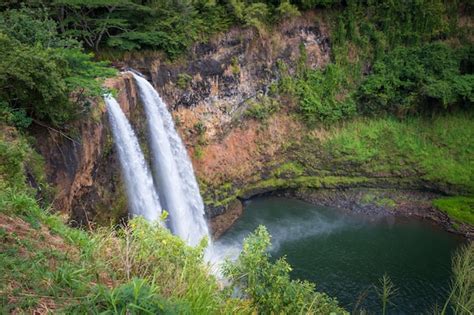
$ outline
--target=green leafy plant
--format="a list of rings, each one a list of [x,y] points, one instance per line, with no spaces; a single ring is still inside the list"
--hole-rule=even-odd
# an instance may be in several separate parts
[[[382,111],[396,114],[400,116],[422,112],[432,112],[437,109],[446,109],[457,104],[466,105],[471,104],[474,100],[474,76],[470,74],[462,74],[461,69],[462,59],[469,58],[463,50],[457,51],[444,44],[436,43],[412,48],[399,47],[390,52],[382,59],[376,62],[374,66],[373,74],[369,75],[360,87],[358,93],[359,106],[361,111],[368,114],[378,113]]]
[[[334,64],[329,64],[325,70],[313,70],[307,71],[305,75],[296,82],[296,92],[299,99],[299,109],[305,120],[310,124],[314,124],[318,122],[327,123],[333,123],[354,116],[356,112],[356,104],[352,96],[347,90],[348,84],[346,74],[341,66]]]
[[[268,251],[270,244],[270,236],[264,226],[259,226],[256,231],[247,237],[244,242],[242,252],[235,263],[228,262],[224,265],[223,274],[228,277],[244,296],[248,297],[259,312],[264,314],[279,313],[291,314],[300,313],[327,314],[334,312],[337,313],[344,313],[344,310],[339,307],[336,300],[330,298],[325,294],[314,291],[315,285],[307,281],[291,280],[289,273],[292,269],[283,257],[272,263]]]
[[[179,88],[184,90],[184,89],[188,88],[188,87],[192,80],[192,77],[189,75],[185,73],[179,73],[178,76],[177,85]]]
[[[245,116],[261,121],[265,121],[273,114],[277,112],[280,108],[280,103],[275,99],[267,96],[263,96],[258,97],[254,100],[247,101],[247,107],[244,113]]]
[[[30,123],[27,119],[34,119],[58,126],[73,118],[90,107],[90,98],[101,95],[102,91],[101,85],[104,78],[116,74],[115,70],[108,68],[106,63],[93,61],[93,56],[82,51],[78,42],[69,39],[65,39],[56,32],[57,25],[55,21],[44,16],[44,12],[24,9],[7,11],[0,13],[0,44],[0,96],[10,109],[11,119],[15,120],[17,125],[25,127]]]

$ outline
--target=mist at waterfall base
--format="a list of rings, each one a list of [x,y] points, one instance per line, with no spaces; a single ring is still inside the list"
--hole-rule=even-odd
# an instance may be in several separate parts
[[[140,215],[149,221],[156,221],[161,215],[161,208],[158,195],[155,190],[152,177],[142,152],[137,138],[131,126],[116,100],[110,95],[105,95],[104,98],[106,103],[109,120],[113,136],[118,153],[123,175],[126,183],[126,189],[131,213],[133,216]]]
[[[242,247],[242,240],[259,225],[265,225],[272,237],[272,247],[269,251],[274,259],[284,256],[293,268],[291,276],[296,279],[304,279],[316,283],[316,289],[337,298],[348,311],[352,311],[360,299],[359,307],[376,314],[381,313],[381,303],[374,286],[379,284],[379,279],[386,273],[395,284],[398,290],[391,300],[394,304],[389,307],[389,314],[408,314],[431,313],[436,304],[442,307],[446,300],[451,273],[451,255],[463,242],[461,238],[446,232],[428,222],[414,219],[387,217],[372,221],[367,217],[351,214],[343,210],[312,205],[301,201],[275,197],[264,197],[251,200],[246,204],[244,214],[226,234],[213,244],[220,259],[237,257]]]

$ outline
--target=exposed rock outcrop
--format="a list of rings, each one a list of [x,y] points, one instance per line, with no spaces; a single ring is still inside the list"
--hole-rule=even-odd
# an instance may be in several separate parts
[[[322,21],[313,14],[307,14],[292,21],[287,22],[269,36],[263,37],[253,30],[235,28],[205,43],[195,45],[187,57],[173,62],[166,61],[160,54],[138,56],[116,63],[117,67],[124,69],[133,68],[141,72],[150,79],[173,111],[178,127],[193,160],[197,175],[200,178],[210,217],[223,213],[232,200],[222,201],[229,193],[220,196],[214,189],[231,180],[232,187],[246,184],[251,176],[255,182],[274,159],[282,144],[286,142],[287,136],[299,126],[298,122],[284,115],[271,119],[264,131],[259,122],[249,120],[243,123],[242,119],[248,100],[257,98],[266,93],[269,87],[279,77],[278,62],[284,62],[290,66],[290,71],[294,71],[294,61],[299,59],[302,45],[307,53],[306,66],[310,68],[323,67],[329,60],[330,45],[327,30]],[[38,139],[38,149],[46,159],[49,179],[57,188],[55,208],[70,214],[72,221],[82,225],[97,222],[115,221],[126,214],[126,202],[119,166],[107,120],[104,104],[99,100],[87,118],[82,117],[71,129],[78,135],[72,138],[48,129],[38,127],[34,132]],[[129,75],[123,75],[106,83],[118,92],[117,99],[131,122],[141,141],[145,141],[144,117],[134,83]],[[146,156],[147,146],[142,146]],[[201,157],[197,153],[198,149],[202,151]]]
[[[75,137],[67,137],[55,130],[42,127],[38,127],[33,130],[37,139],[37,149],[45,157],[48,177],[50,182],[54,184],[56,191],[54,207],[60,211],[70,214],[71,223],[79,225],[91,225],[99,221],[103,223],[111,221],[115,222],[127,214],[127,208],[126,199],[120,173],[120,166],[113,144],[104,102],[98,100],[88,117],[82,117],[74,124],[70,128],[72,134],[77,133]],[[141,130],[140,108],[134,84],[130,75],[123,75],[118,78],[106,81],[106,85],[118,91],[117,98],[127,116],[134,122],[135,130]]]
[[[302,16],[286,22],[269,34],[262,35],[251,29],[235,28],[205,43],[196,44],[187,56],[175,61],[168,61],[159,54],[133,54],[115,63],[116,68],[125,69],[133,68],[143,73],[154,85],[169,106],[193,162],[205,203],[207,215],[212,218],[212,228],[215,236],[222,234],[238,217],[242,211],[241,200],[259,194],[278,190],[321,189],[376,188],[435,191],[448,193],[459,188],[425,181],[415,168],[408,167],[402,172],[389,170],[382,172],[366,169],[363,164],[335,160],[324,148],[323,143],[327,135],[323,129],[309,129],[294,117],[292,99],[279,99],[279,111],[263,121],[252,119],[246,113],[251,103],[262,102],[280,76],[280,67],[284,64],[293,75],[299,63],[310,69],[322,68],[329,62],[331,48],[328,29],[323,17],[311,12]],[[72,139],[48,129],[38,128],[35,132],[38,138],[38,148],[47,161],[49,180],[57,186],[56,208],[70,214],[71,221],[81,225],[115,222],[127,215],[127,205],[117,157],[109,128],[104,105],[98,102],[87,119],[82,119],[73,126],[78,135]],[[145,119],[135,85],[130,75],[124,74],[106,84],[118,92],[117,99],[130,120],[142,143],[146,142]],[[144,154],[148,157],[147,146],[143,145]],[[303,50],[306,58],[301,58]]]

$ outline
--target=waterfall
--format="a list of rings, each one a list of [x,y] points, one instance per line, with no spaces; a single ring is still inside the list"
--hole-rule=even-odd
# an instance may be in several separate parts
[[[129,205],[133,216],[140,215],[150,221],[155,221],[159,219],[161,215],[161,209],[159,199],[154,187],[153,180],[146,163],[137,138],[131,126],[116,100],[110,95],[104,96],[111,126],[112,132],[118,152],[121,166],[124,175]]]
[[[204,215],[204,206],[191,163],[184,145],[174,126],[173,118],[158,93],[147,80],[132,72],[139,88],[139,92],[145,109],[149,131],[149,139],[152,155],[152,164],[158,191],[163,208],[170,213],[170,227],[173,233],[179,236],[190,245],[196,245],[203,237],[207,236],[210,242],[210,235]]]

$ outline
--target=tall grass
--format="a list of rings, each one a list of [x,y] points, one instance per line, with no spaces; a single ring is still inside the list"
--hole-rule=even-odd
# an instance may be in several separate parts
[[[149,224],[142,219],[130,220],[127,226],[110,227],[88,232],[68,227],[60,217],[52,214],[38,203],[36,192],[27,185],[25,173],[32,156],[32,149],[22,135],[14,130],[2,125],[0,120],[0,313],[18,312],[22,313],[51,312],[83,314],[87,313],[134,314],[155,313],[178,314],[248,314],[252,312],[250,304],[246,301],[230,298],[229,292],[220,288],[216,279],[212,276],[203,260],[204,241],[196,248],[189,247],[178,237],[174,236],[166,229]]]
[[[474,311],[474,243],[472,242],[459,249],[452,259],[452,267],[453,275],[450,294],[440,314],[446,314],[449,306],[450,306],[454,314],[459,315],[471,315]]]
[[[385,315],[387,312],[388,305],[390,304],[390,300],[396,293],[398,289],[395,286],[388,275],[384,274],[382,278],[379,280],[380,284],[380,287],[376,287],[377,294],[378,294],[382,304],[382,314]]]

